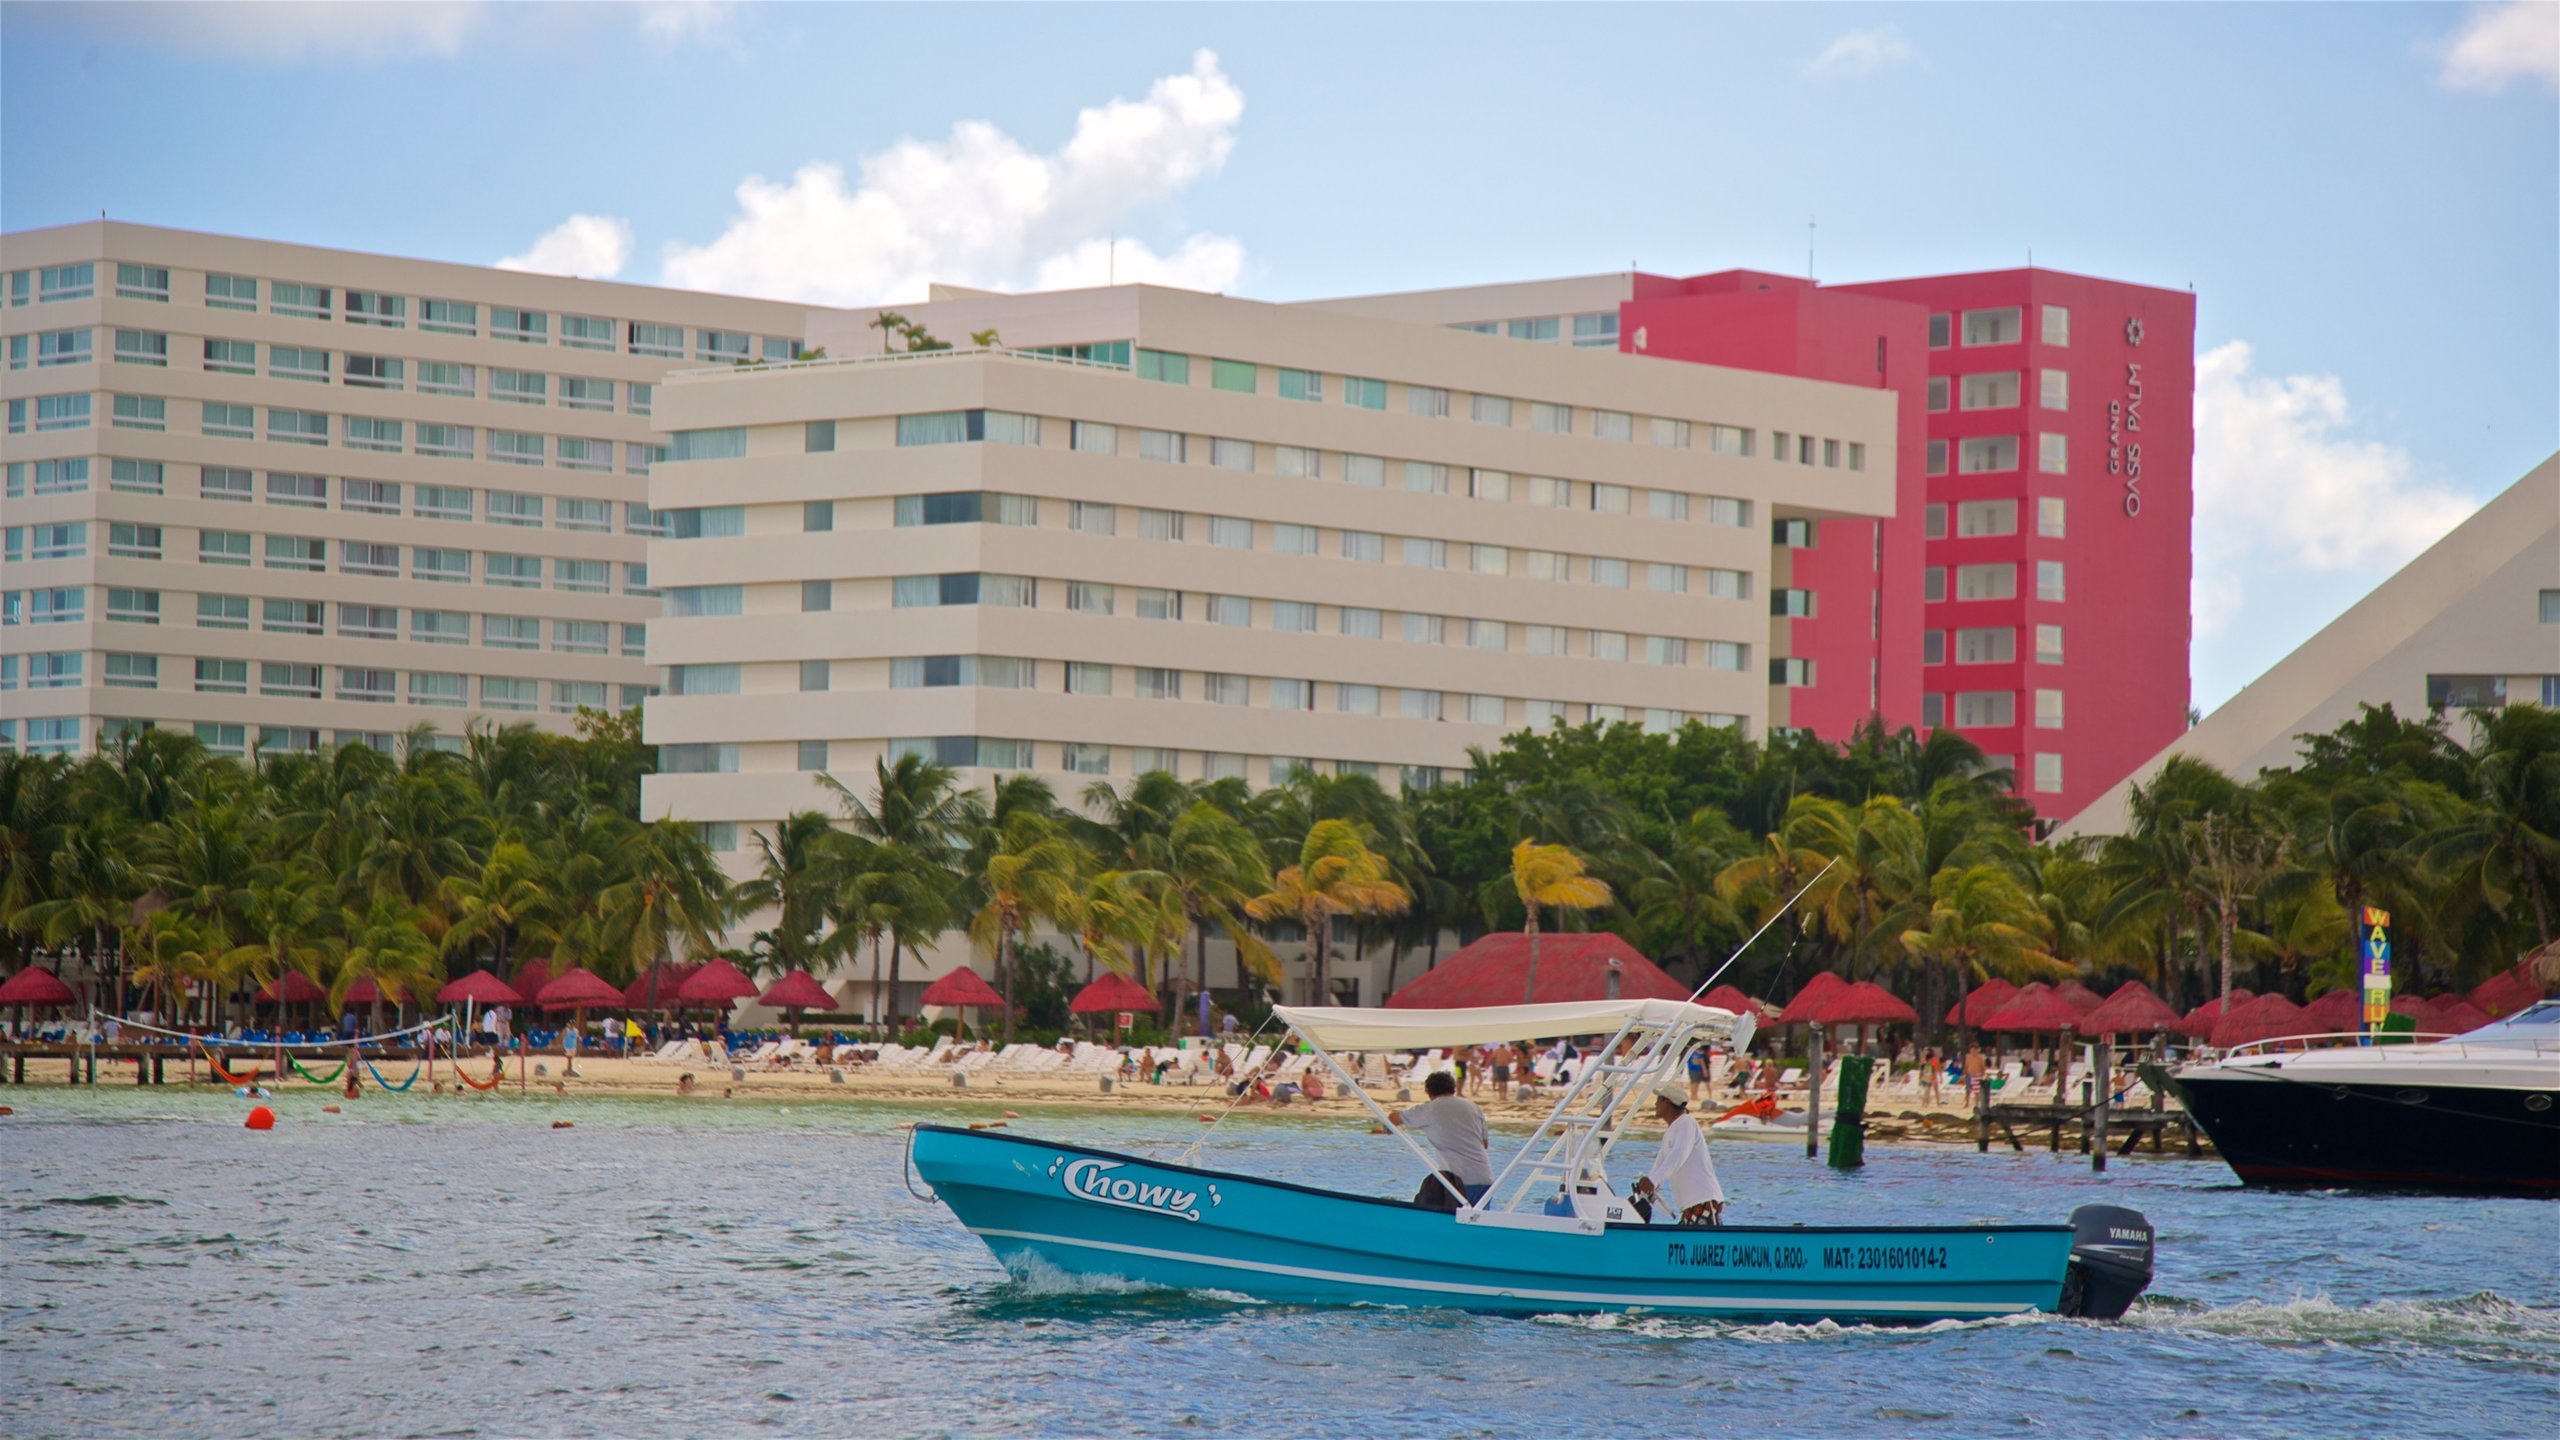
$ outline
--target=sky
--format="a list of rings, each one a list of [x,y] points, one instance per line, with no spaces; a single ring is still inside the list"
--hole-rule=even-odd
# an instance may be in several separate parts
[[[920,299],[929,281],[1018,289],[1138,278],[1276,300],[1598,272],[1806,271],[1829,283],[2035,264],[2199,293],[2194,703],[2209,711],[2560,444],[2560,10],[2532,0],[2476,5],[837,6],[814,4],[49,4],[0,4],[0,228],[13,231],[97,216],[380,252],[858,306]]]

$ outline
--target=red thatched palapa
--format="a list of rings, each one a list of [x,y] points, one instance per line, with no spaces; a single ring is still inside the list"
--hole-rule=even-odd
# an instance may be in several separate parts
[[[757,1002],[766,1006],[788,1010],[816,1009],[832,1012],[836,1007],[835,998],[813,977],[805,971],[792,971],[757,997]]]
[[[921,996],[921,1003],[927,1006],[969,1008],[1000,1008],[1004,1003],[1002,997],[971,967],[963,966],[929,986]]]
[[[2237,1005],[2215,1025],[2209,1042],[2217,1048],[2226,1049],[2249,1043],[2288,1038],[2317,1032],[2317,1027],[2307,1016],[2305,1011],[2283,995],[2270,993],[2260,996],[2244,1005]]]
[[[1158,997],[1133,980],[1113,972],[1105,971],[1076,994],[1070,1004],[1071,1014],[1088,1014],[1130,1012],[1156,1013],[1162,1007]]]
[[[2183,1032],[2193,1038],[2204,1039],[2209,1038],[2221,1018],[2223,1003],[2219,996],[2196,1006],[2188,1012],[2182,1023]],[[2231,1007],[2235,1010],[2255,998],[2254,993],[2244,987],[2235,987],[2230,996]]]
[[[2469,1003],[2494,1019],[2519,1012],[2544,998],[2543,986],[2529,975],[2527,961],[2505,970],[2474,988],[2467,997]]]
[[[1720,984],[1700,997],[1697,1003],[1709,1008],[1721,1009],[1737,1015],[1749,1014],[1757,1021],[1765,1021],[1778,1013],[1778,1008],[1766,1002],[1748,996],[1731,984]]]
[[[546,984],[535,996],[535,1003],[546,1010],[583,1009],[595,1006],[619,1006],[622,1002],[621,991],[582,966],[575,966]]]
[[[435,993],[436,1002],[444,1004],[465,1002],[483,1005],[519,1005],[525,1003],[524,996],[488,971],[472,971],[446,984]]]
[[[2338,987],[2313,998],[2303,1009],[2305,1020],[2314,1027],[2310,1033],[2343,1033],[2361,1029],[2363,1012],[2360,991]]]
[[[726,959],[715,959],[701,966],[679,986],[679,997],[685,1001],[713,1005],[724,1005],[736,1000],[751,998],[759,993],[759,987]]]
[[[2069,998],[2041,981],[2022,988],[1978,1027],[2004,1033],[2015,1032],[2040,1033],[2080,1027],[2084,1011]]]
[[[2179,1013],[2141,981],[2132,979],[2119,987],[2095,1010],[2083,1016],[2078,1028],[2089,1034],[2137,1034],[2179,1030],[2182,1020]]]
[[[623,1000],[626,1006],[638,1009],[681,1009],[686,1003],[679,998],[680,987],[697,972],[698,966],[656,962],[623,989]]]
[[[1835,990],[1846,988],[1846,982],[1834,972],[1823,971],[1810,978],[1774,1019],[1775,1025],[1790,1025],[1815,1022],[1815,1011],[1822,1000]]]
[[[326,999],[326,991],[308,976],[299,971],[287,970],[275,981],[261,987],[254,996],[255,1003],[304,1003]]]
[[[1978,1029],[1987,1017],[2017,994],[2018,987],[2006,979],[1995,977],[1981,983],[1950,1007],[1945,1018],[1945,1024],[1962,1026],[1969,1023]]]
[[[1394,992],[1385,1003],[1388,1008],[1439,1009],[1521,1004],[1525,1001],[1548,1003],[1607,1000],[1610,962],[1617,961],[1620,999],[1686,999],[1689,991],[1619,937],[1608,933],[1540,934],[1534,993],[1528,993],[1530,940],[1523,932],[1486,934]]]
[[[1918,1016],[1913,1007],[1874,982],[1860,981],[1835,988],[1816,1003],[1814,1019],[1818,1024],[1862,1026],[1917,1022]]]
[[[4,984],[0,984],[0,1005],[21,1005],[37,1007],[49,1007],[73,1004],[76,999],[75,993],[50,970],[31,965],[15,974]]]
[[[2434,1030],[2445,1035],[2466,1035],[2495,1019],[2462,997],[2455,995],[2438,996],[2433,1003]]]

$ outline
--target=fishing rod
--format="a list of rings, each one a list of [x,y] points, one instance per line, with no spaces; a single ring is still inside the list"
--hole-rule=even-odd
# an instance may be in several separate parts
[[[1688,996],[1689,1003],[1695,1003],[1752,944],[1791,909],[1798,900],[1838,864],[1839,857],[1835,856],[1809,879],[1740,946],[1736,948],[1724,963]]]

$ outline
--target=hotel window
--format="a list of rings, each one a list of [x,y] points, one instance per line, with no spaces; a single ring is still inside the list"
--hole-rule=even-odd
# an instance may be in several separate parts
[[[1659,594],[1682,594],[1688,592],[1688,567],[1676,564],[1648,563],[1647,568],[1648,591]]]
[[[1341,458],[1342,478],[1346,483],[1367,488],[1383,488],[1385,481],[1385,461],[1380,457],[1361,455],[1346,455]]]
[[[2034,778],[2034,787],[2038,793],[2059,793],[2063,787],[2062,765],[2063,756],[2051,753],[2038,753],[2033,756]]]
[[[258,282],[255,278],[212,273],[205,276],[205,306],[210,309],[255,311],[258,299]]]
[[[1687,641],[1678,637],[1645,636],[1638,657],[1642,663],[1665,666],[1684,666],[1688,663]]]
[[[1747,458],[1753,454],[1753,432],[1745,428],[1727,425],[1712,424],[1707,427],[1708,447],[1710,453]]]
[[[1253,525],[1251,521],[1234,517],[1210,516],[1208,520],[1208,540],[1211,545],[1222,548],[1251,549],[1253,545]]]
[[[461,674],[412,671],[408,681],[408,700],[413,705],[444,708],[457,708],[466,704],[466,679]]]
[[[627,328],[627,351],[634,355],[662,358],[682,358],[684,351],[684,327],[632,321]]]
[[[337,674],[336,699],[366,703],[393,703],[397,698],[397,675],[395,670],[339,667]]]
[[[602,594],[610,592],[611,562],[603,560],[588,560],[561,558],[554,563],[554,588],[565,592]]]
[[[1955,508],[1956,534],[1960,537],[2006,536],[2016,533],[2018,505],[2014,498],[1960,503]]]
[[[460,645],[469,643],[469,617],[463,612],[435,610],[412,610],[410,617],[410,638],[413,643]]]
[[[86,558],[87,549],[88,521],[75,521],[29,526],[30,538],[29,560]],[[243,558],[235,563],[246,564],[247,536],[238,536]],[[13,544],[4,557],[9,560],[18,559]],[[18,527],[10,527],[9,536],[13,541],[18,533]],[[224,532],[199,532],[203,534],[220,534]]]
[[[1468,723],[1494,725],[1505,724],[1507,705],[1503,697],[1491,695],[1471,694],[1465,697],[1464,708],[1464,720]]]
[[[1449,489],[1448,469],[1445,465],[1431,462],[1407,461],[1403,463],[1403,488],[1410,493],[1445,494]]]
[[[1946,632],[1939,629],[1928,629],[1923,631],[1923,665],[1938,665],[1946,663]]]
[[[269,313],[285,316],[326,320],[330,318],[330,293],[329,288],[289,282],[277,281],[270,288]]]
[[[1932,349],[1946,348],[1950,344],[1951,328],[1951,315],[1944,313],[1933,313],[1928,316],[1928,347]]]
[[[1316,604],[1308,602],[1274,601],[1271,605],[1272,629],[1285,633],[1312,633],[1316,632],[1319,609]]]
[[[1185,537],[1185,515],[1181,512],[1143,507],[1138,513],[1138,535],[1140,539],[1160,541],[1182,541]]]
[[[492,429],[489,434],[488,458],[490,462],[530,466],[540,466],[546,463],[547,437],[539,434]]]
[[[1210,623],[1239,628],[1249,628],[1251,624],[1251,602],[1247,597],[1222,595],[1206,596],[1203,618]]]
[[[242,375],[255,374],[256,348],[254,342],[209,338],[202,341],[203,367],[208,372]]]
[[[68,266],[44,268],[39,271],[38,299],[42,302],[53,302],[89,298],[95,293],[95,264],[85,262]]]
[[[1946,600],[1946,571],[1944,567],[1925,567],[1924,572],[1924,600],[1931,602]]]
[[[1629,587],[1629,562],[1622,558],[1604,557],[1592,557],[1588,562],[1588,575],[1590,583],[1611,588],[1625,589]]]
[[[1931,439],[1926,442],[1926,474],[1930,476],[1945,476],[1948,472],[1949,447],[1947,441],[1942,439]]]
[[[1116,534],[1116,507],[1109,504],[1081,501],[1070,502],[1069,529],[1075,532],[1107,536]]]
[[[1626,442],[1633,439],[1633,417],[1627,413],[1596,409],[1593,413],[1594,435],[1597,439]]]
[[[2007,691],[1960,692],[1956,695],[1955,724],[1961,728],[2009,727],[2015,720],[2015,694]]]
[[[477,369],[472,365],[421,361],[418,387],[419,393],[473,398],[477,393]]]
[[[2067,438],[2064,434],[2040,433],[2038,437],[2038,456],[2040,473],[2060,475],[2067,473]]]
[[[1384,536],[1373,532],[1341,531],[1341,553],[1344,559],[1382,564],[1385,557]]]
[[[1249,681],[1244,675],[1212,672],[1202,675],[1202,698],[1207,703],[1230,706],[1242,706],[1249,703]]]
[[[1692,427],[1688,421],[1653,418],[1648,421],[1649,439],[1654,446],[1664,448],[1686,449],[1691,447]]]
[[[115,359],[117,363],[159,368],[167,367],[169,351],[168,337],[165,333],[119,329],[115,337]]]
[[[272,408],[267,411],[267,438],[269,442],[324,446],[328,444],[329,418],[325,413]]]
[[[91,428],[91,397],[87,394],[43,396],[36,398],[34,430],[40,432]],[[10,432],[16,433],[24,428],[24,400],[11,400],[10,405]]]
[[[483,676],[480,682],[481,705],[485,709],[524,712],[530,712],[538,708],[539,682],[531,679]]]
[[[1469,492],[1472,499],[1501,503],[1511,500],[1512,476],[1506,471],[1476,469],[1469,472]]]
[[[1942,539],[1948,536],[1948,506],[1943,503],[1931,503],[1924,507],[1924,539]]]
[[[1585,314],[1573,317],[1573,345],[1579,348],[1617,348],[1620,327],[1619,315],[1613,313]]]
[[[1529,505],[1550,508],[1572,508],[1572,482],[1548,477],[1530,477],[1526,483],[1526,498]]]
[[[2063,561],[2046,560],[2037,562],[2037,598],[2042,601],[2061,602],[2065,600],[2065,573]]]
[[[1972,437],[1961,441],[1958,448],[1957,472],[1967,474],[2012,471],[2018,467],[2019,441],[2017,436]]]
[[[1827,468],[1839,468],[1841,461],[1841,441],[1825,438],[1822,443],[1823,451],[1822,464]]]
[[[318,635],[324,632],[326,608],[322,602],[267,598],[261,602],[261,629],[268,632]]]
[[[349,290],[343,295],[347,323],[387,328],[405,328],[407,302],[405,297],[380,293]]]
[[[1471,545],[1470,570],[1475,574],[1507,575],[1509,571],[1509,552],[1506,547],[1482,544]]]
[[[157,626],[161,622],[162,599],[160,591],[128,588],[110,588],[107,595],[105,615],[108,621]]]
[[[242,660],[200,658],[194,662],[194,687],[197,692],[220,694],[247,694],[247,662]]]
[[[1314,682],[1296,679],[1274,678],[1268,684],[1268,703],[1270,708],[1297,711],[1313,711]]]
[[[1374,411],[1383,411],[1386,407],[1387,386],[1384,380],[1355,377],[1342,377],[1342,391],[1344,403]]]
[[[1404,643],[1437,645],[1445,643],[1445,619],[1439,616],[1408,613],[1401,618],[1402,636]]]
[[[1406,537],[1401,540],[1401,563],[1409,567],[1419,568],[1444,569],[1447,565],[1447,542],[1437,539]]]
[[[1181,385],[1189,385],[1190,357],[1186,354],[1178,354],[1141,348],[1135,352],[1135,378]]]
[[[1958,629],[1955,633],[1956,647],[1955,661],[1959,664],[2004,664],[2014,662],[2016,634],[2014,627]]]
[[[397,578],[399,574],[400,546],[392,544],[350,540],[340,542],[340,568],[342,573]]]
[[[1538,342],[1551,342],[1560,338],[1560,316],[1515,319],[1508,322],[1505,329],[1508,338]]]
[[[1252,363],[1220,359],[1212,359],[1212,389],[1253,395],[1258,389],[1258,368]]]
[[[1318,527],[1286,523],[1273,525],[1274,547],[1279,554],[1316,555],[1320,553],[1320,532]]]
[[[1942,728],[1945,724],[1945,695],[1929,693],[1922,696],[1921,726],[1924,731]]]
[[[1651,518],[1665,520],[1684,521],[1689,518],[1689,496],[1681,492],[1655,490],[1647,492],[1647,511]]]
[[[1074,421],[1071,427],[1071,448],[1080,453],[1116,455],[1118,448],[1118,426],[1086,421]]]
[[[1277,371],[1278,397],[1288,400],[1320,402],[1324,397],[1324,377],[1320,372],[1283,368]]]
[[[831,687],[831,663],[825,660],[803,660],[798,664],[798,689],[804,693],[823,693]],[[902,657],[892,661],[891,688],[909,688],[922,683],[923,667],[935,661],[925,657]],[[645,628],[636,645],[631,632],[636,627],[625,625],[623,648],[625,654],[645,653]],[[938,657],[948,663],[952,657]],[[911,667],[914,678],[909,678]]]
[[[1138,699],[1177,700],[1181,698],[1180,671],[1153,667],[1135,667],[1133,671],[1133,693]]]
[[[1310,448],[1282,445],[1274,447],[1275,473],[1285,477],[1308,478],[1322,478],[1322,452]]]
[[[1773,616],[1792,618],[1813,618],[1818,612],[1818,597],[1815,591],[1802,588],[1776,588],[1771,591],[1770,612]]]
[[[2016,343],[2023,338],[2021,309],[2014,307],[1967,311],[1962,313],[1962,343],[1967,346]]]
[[[1337,709],[1338,713],[1375,716],[1380,713],[1381,694],[1378,686],[1370,684],[1342,683],[1336,685]]]
[[[2042,664],[2063,664],[2063,627],[2056,625],[2037,625],[2035,629],[2036,661]]]
[[[2007,563],[1960,566],[1956,568],[1956,598],[1962,601],[2014,599],[2016,591],[2016,565]]]
[[[1442,720],[1444,713],[1444,695],[1438,690],[1407,688],[1400,690],[1398,698],[1398,713],[1405,719]]]
[[[548,313],[493,306],[490,311],[490,338],[532,344],[548,344]]]
[[[1451,413],[1451,392],[1441,388],[1413,385],[1408,385],[1406,389],[1408,414],[1429,418],[1447,418]]]
[[[2040,326],[2042,343],[2050,346],[2067,347],[2070,342],[2070,315],[2067,308],[2053,305],[2040,306]]]
[[[2037,498],[2037,534],[2043,538],[2064,538],[2066,507],[2064,498],[2057,496],[2045,496]]]
[[[325,572],[327,543],[324,539],[269,534],[264,539],[265,568],[314,573]]]
[[[201,593],[197,596],[196,627],[206,629],[245,630],[249,628],[249,597]]]
[[[583,709],[602,709],[605,699],[605,688],[602,682],[552,681],[551,686],[551,709],[554,713],[571,714]],[[809,754],[806,747],[813,743],[819,747],[820,769],[823,765],[825,741],[811,742],[803,741],[802,756]],[[804,758],[803,768],[810,768]]]
[[[1929,413],[1943,413],[1949,409],[1950,379],[1945,376],[1930,376],[1927,382],[1926,406]]]
[[[832,581],[820,579],[802,581],[800,587],[801,596],[800,609],[803,613],[826,613],[832,609]],[[563,560],[559,563],[563,570],[575,562]],[[564,583],[561,588],[570,588]]]
[[[2507,704],[2506,676],[2431,674],[2426,677],[2426,702],[2430,708],[2498,708]]]
[[[40,497],[88,492],[90,483],[90,460],[84,457],[34,462],[33,495]],[[13,482],[20,466],[12,465]]]
[[[1632,490],[1627,486],[1615,484],[1595,483],[1590,487],[1591,508],[1595,513],[1616,514],[1630,514],[1632,499]]]
[[[1465,624],[1465,644],[1467,648],[1484,651],[1503,652],[1508,650],[1508,626],[1506,622],[1490,620],[1470,619]]]
[[[82,587],[55,587],[34,589],[31,594],[28,624],[37,625],[79,623],[86,620],[86,590]]]
[[[548,375],[500,368],[491,370],[490,398],[502,402],[544,406],[548,400]]]
[[[2020,377],[2016,371],[1971,375],[1963,378],[1959,402],[1960,408],[1967,411],[2013,407],[2019,403]]]
[[[1569,557],[1561,552],[1541,550],[1521,551],[1522,562],[1516,572],[1527,578],[1548,581],[1562,581],[1569,578]]]
[[[557,517],[558,529],[597,533],[609,533],[611,528],[611,513],[610,502],[599,500],[564,498],[558,502]]]
[[[1573,429],[1573,410],[1572,406],[1532,401],[1529,406],[1530,428],[1533,433],[1558,434],[1571,434]]]
[[[411,551],[411,578],[422,582],[437,583],[469,583],[471,569],[471,552],[465,550],[416,547]]]
[[[2538,606],[2538,619],[2540,623],[2560,623],[2560,590],[2549,589],[2538,590],[2537,602]]]
[[[2039,689],[2034,692],[2034,721],[2036,728],[2053,729],[2063,728],[2063,691],[2047,689]]]
[[[420,330],[430,332],[470,336],[478,334],[478,307],[476,303],[423,298],[420,303]]]
[[[1081,742],[1065,742],[1061,748],[1061,763],[1064,770],[1071,773],[1107,776],[1110,772],[1110,748],[1106,745]]]
[[[1383,612],[1374,608],[1356,607],[1342,607],[1338,613],[1338,629],[1342,635],[1352,638],[1378,639],[1383,637]]]
[[[1251,441],[1212,437],[1210,459],[1211,466],[1233,470],[1251,471],[1254,466],[1254,448]]]
[[[485,516],[489,524],[540,529],[544,525],[545,500],[543,496],[521,492],[491,490],[484,493]]]
[[[629,382],[627,391],[629,414],[645,416],[653,413],[654,384],[633,381]]]
[[[562,319],[562,344],[570,348],[610,351],[614,346],[615,322],[605,317],[571,315],[563,314]]]
[[[2044,409],[2060,411],[2068,409],[2069,385],[2068,371],[2049,369],[2039,371],[2040,383],[2039,405]]]
[[[1113,586],[1091,582],[1071,582],[1067,588],[1066,609],[1071,612],[1109,616],[1114,613],[1116,594]],[[942,604],[956,603],[946,598]],[[945,576],[946,581],[954,577]]]
[[[1471,396],[1470,419],[1476,423],[1507,427],[1512,424],[1512,402],[1509,398],[1480,394]]]
[[[413,491],[413,515],[418,518],[449,521],[469,521],[472,517],[472,491],[466,488],[419,485]],[[398,488],[394,485],[390,498],[396,501]]]
[[[398,391],[405,387],[405,361],[395,358],[349,353],[342,357],[342,382],[345,386]]]
[[[85,656],[82,652],[43,652],[30,654],[26,658],[27,669],[26,688],[31,690],[61,688],[79,688],[84,684]]]
[[[541,589],[544,564],[543,557],[494,553],[486,553],[483,558],[483,579],[485,584],[495,587]]]
[[[112,415],[114,428],[159,432],[166,431],[166,400],[158,397],[118,395],[113,397]]]
[[[1136,618],[1154,620],[1179,620],[1181,616],[1181,591],[1157,588],[1139,588],[1134,593],[1133,614]]]
[[[403,449],[404,421],[369,417],[343,416],[343,442],[348,448],[381,453],[398,453]]]
[[[1141,429],[1139,433],[1139,455],[1142,460],[1181,463],[1187,460],[1187,436],[1182,433],[1148,429]]]
[[[266,662],[260,665],[259,693],[263,695],[318,699],[321,695],[321,672],[319,666]]]

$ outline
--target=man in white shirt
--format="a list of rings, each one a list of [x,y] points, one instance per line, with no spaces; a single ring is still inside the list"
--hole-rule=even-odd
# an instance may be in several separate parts
[[[1479,1106],[1457,1095],[1454,1079],[1447,1071],[1436,1071],[1426,1077],[1425,1088],[1429,1098],[1424,1104],[1389,1114],[1391,1122],[1428,1140],[1443,1171],[1455,1175],[1469,1205],[1481,1202],[1493,1180],[1489,1154],[1489,1127]],[[1445,1190],[1435,1182],[1426,1187],[1426,1195],[1436,1192],[1445,1200]]]
[[[1654,1166],[1633,1186],[1636,1197],[1655,1204],[1666,1191],[1680,1225],[1719,1225],[1725,1198],[1708,1151],[1702,1127],[1689,1110],[1688,1091],[1685,1085],[1666,1082],[1655,1087],[1655,1115],[1667,1128]]]

